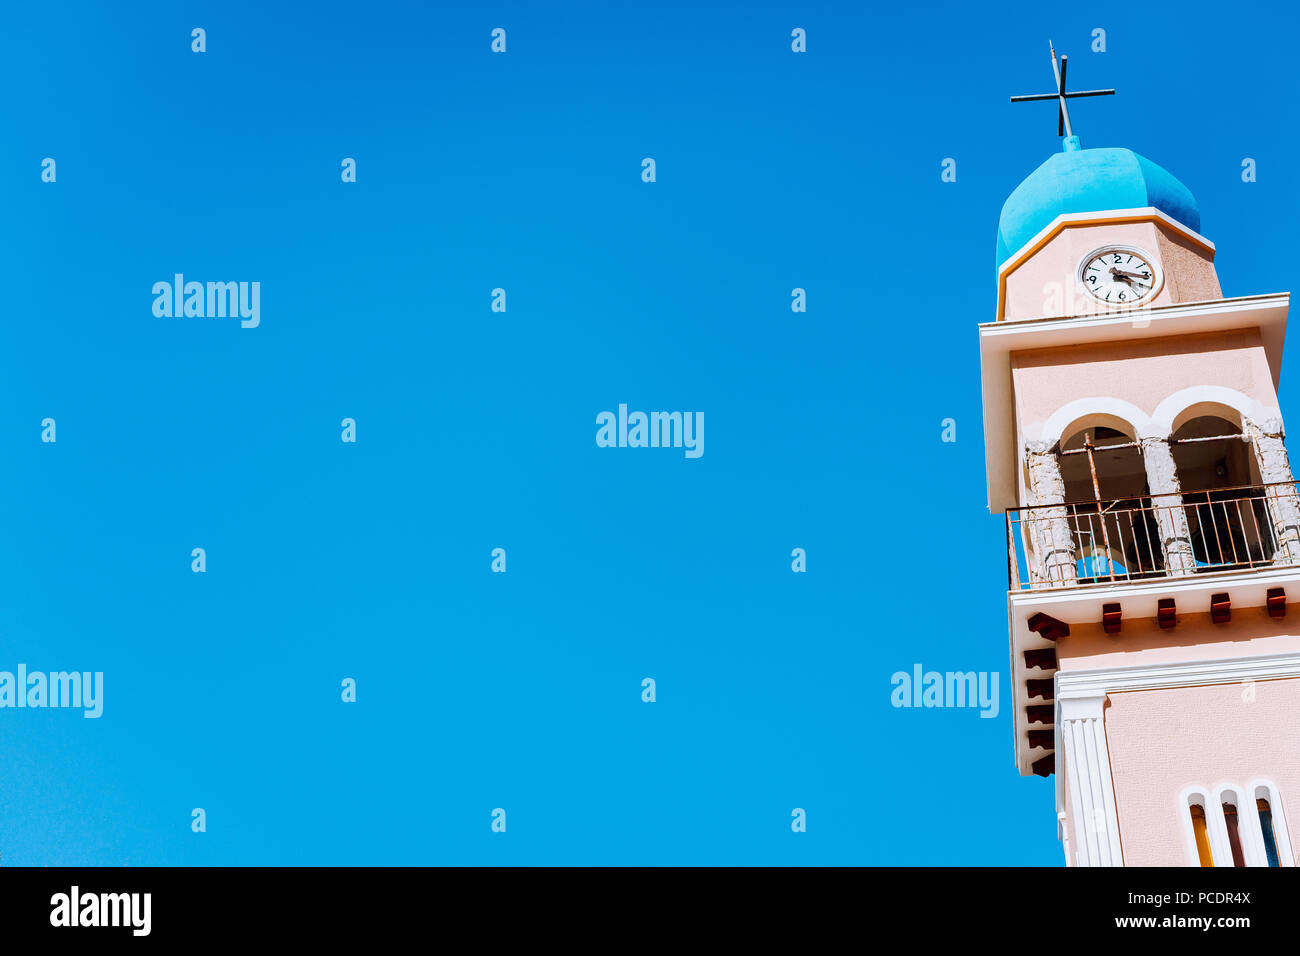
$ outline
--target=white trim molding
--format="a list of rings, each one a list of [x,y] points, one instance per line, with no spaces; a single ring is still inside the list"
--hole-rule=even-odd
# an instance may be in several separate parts
[[[1173,664],[1130,666],[1115,668],[1058,671],[1055,679],[1057,696],[1083,696],[1128,691],[1158,689],[1238,682],[1248,680],[1268,680],[1300,677],[1300,653],[1184,662]]]
[[[1244,420],[1249,420],[1259,423],[1270,417],[1282,418],[1278,408],[1268,409],[1259,401],[1226,386],[1212,385],[1197,385],[1179,390],[1162,400],[1150,417],[1149,426],[1153,437],[1168,437],[1172,435],[1175,423],[1181,414],[1197,405],[1211,404],[1224,406],[1233,410]]]
[[[1003,279],[1026,261],[1049,240],[1066,227],[1113,223],[1117,221],[1132,222],[1156,222],[1186,237],[1210,253],[1211,260],[1215,251],[1214,243],[1196,231],[1173,218],[1157,207],[1149,206],[1121,209],[1059,214],[1019,248],[1013,251],[998,269],[999,279]]]
[[[1075,399],[1057,409],[1037,431],[1037,439],[1050,445],[1067,438],[1066,429],[1082,419],[1095,416],[1105,416],[1119,420],[1127,425],[1131,436],[1136,438],[1147,437],[1142,430],[1149,420],[1145,412],[1132,403],[1114,397],[1097,396]],[[1026,431],[1032,435],[1035,431],[1031,425]]]
[[[1235,411],[1240,418],[1258,423],[1270,418],[1281,418],[1280,410],[1267,408],[1261,402],[1231,388],[1213,385],[1200,385],[1182,389],[1163,399],[1150,416],[1134,404],[1115,397],[1097,396],[1074,399],[1056,410],[1036,429],[1031,425],[1025,431],[1031,437],[1050,445],[1069,437],[1066,432],[1074,423],[1092,416],[1107,416],[1125,423],[1131,436],[1135,438],[1169,438],[1180,415],[1198,405],[1218,405]]]

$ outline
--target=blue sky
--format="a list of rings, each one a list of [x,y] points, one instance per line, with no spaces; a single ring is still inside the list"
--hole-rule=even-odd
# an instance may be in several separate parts
[[[8,242],[7,317],[0,324],[0,433],[9,456],[0,474],[0,669],[103,671],[104,717],[63,710],[0,710],[0,853],[5,864],[1060,864],[1050,780],[1018,778],[1012,762],[1002,519],[986,511],[975,325],[994,316],[996,217],[1006,193],[1059,146],[1052,104],[1008,104],[1008,95],[1050,90],[1047,38],[1071,58],[1071,86],[1119,88],[1072,111],[1084,146],[1128,146],[1169,168],[1197,195],[1227,296],[1289,289],[1296,133],[1283,119],[1292,78],[1285,57],[1260,55],[1295,19],[1262,6],[1225,18],[1220,4],[963,13],[923,5],[673,4],[374,4],[312,7],[243,3],[13,8],[0,48],[9,79],[0,164]],[[891,673],[925,669],[1001,671],[1002,713],[891,708]],[[594,416],[617,407],[704,412],[706,451],[597,448]],[[179,272],[194,280],[261,282],[261,323],[153,316],[151,286]],[[507,54],[488,51],[492,27],[507,29]],[[942,562],[930,546],[939,536],[962,544]],[[342,157],[357,159],[358,182],[340,182]],[[494,547],[507,549],[508,573],[489,572]],[[790,52],[792,28],[807,30],[808,53]],[[1242,158],[1258,160],[1258,183],[1241,182]],[[792,288],[807,289],[808,312],[790,312]],[[339,700],[344,676],[358,680],[356,704]],[[790,572],[794,547],[807,549],[808,573]],[[342,418],[357,420],[358,442],[340,442]],[[190,52],[194,26],[207,29],[207,53]],[[508,312],[489,311],[494,287],[507,289]],[[957,419],[957,443],[939,441],[943,418]],[[1107,29],[1107,52],[1089,52],[1093,28]],[[192,548],[206,548],[207,573],[191,573]],[[957,183],[940,182],[943,158],[957,159]],[[40,442],[43,418],[57,419],[57,443]],[[40,182],[42,158],[57,160],[57,182]],[[490,832],[493,808],[506,808],[507,833]],[[207,833],[191,833],[192,808],[206,809]],[[807,810],[807,833],[790,831],[794,807]],[[642,158],[657,160],[657,182],[641,182]],[[656,703],[641,702],[642,678],[657,681]]]

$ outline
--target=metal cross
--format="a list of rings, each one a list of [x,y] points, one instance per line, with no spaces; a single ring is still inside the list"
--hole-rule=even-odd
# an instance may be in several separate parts
[[[1010,96],[1011,102],[1047,100],[1057,100],[1059,105],[1058,120],[1058,135],[1073,136],[1066,100],[1073,98],[1110,95],[1116,92],[1112,89],[1066,92],[1066,83],[1067,56],[1062,54],[1059,63],[1053,47],[1049,39],[1053,71],[1056,79],[1057,92],[1050,94],[1041,94]]]

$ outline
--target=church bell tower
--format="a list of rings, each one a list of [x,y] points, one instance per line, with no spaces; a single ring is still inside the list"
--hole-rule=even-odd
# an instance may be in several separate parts
[[[1054,778],[1058,835],[1069,866],[1292,866],[1299,852],[1300,803],[1300,607],[1300,514],[1277,394],[1289,300],[1288,292],[1224,298],[1196,201],[1188,188],[1163,167],[1123,147],[1084,148],[1069,126],[1068,100],[1114,91],[1066,92],[1066,60],[1051,54],[1057,91],[1014,100],[1056,100],[1063,147],[1017,186],[1002,208],[997,237],[996,317],[979,328],[989,509],[1005,516],[1015,764],[1020,773]]]

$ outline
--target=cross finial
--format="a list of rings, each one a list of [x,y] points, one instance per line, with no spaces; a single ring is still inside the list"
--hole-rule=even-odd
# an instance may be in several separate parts
[[[1018,102],[1044,100],[1058,100],[1058,135],[1067,137],[1065,144],[1067,150],[1080,148],[1078,138],[1073,135],[1067,104],[1068,99],[1083,97],[1110,95],[1115,93],[1114,89],[1067,92],[1066,85],[1067,56],[1063,54],[1058,59],[1050,39],[1049,47],[1056,84],[1056,92],[1049,94],[1038,94],[1014,96],[1010,97],[1011,102]]]

